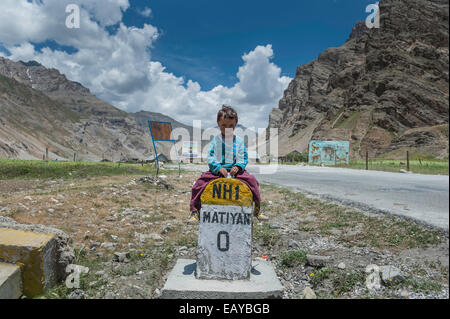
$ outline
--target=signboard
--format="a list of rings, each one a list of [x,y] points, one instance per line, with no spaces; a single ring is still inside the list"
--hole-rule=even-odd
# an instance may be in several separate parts
[[[350,143],[347,141],[311,141],[309,147],[309,163],[312,164],[326,164],[324,165],[349,164],[349,151]]]
[[[150,122],[150,127],[152,136],[154,141],[172,141],[171,138],[172,128],[170,123],[166,122]]]
[[[199,143],[198,142],[184,141],[182,147],[182,153],[183,157],[191,158],[195,158],[199,157],[198,145]]]
[[[178,154],[176,150],[176,141],[171,139],[172,127],[171,123],[169,122],[148,121],[151,136],[154,148],[156,161],[157,165],[157,170],[156,175],[160,174],[159,173],[159,158],[158,151],[156,146],[155,141],[166,142],[170,142],[174,143],[175,150],[178,158]],[[181,168],[179,158],[178,160],[179,170],[179,176],[181,176]]]
[[[253,194],[247,185],[237,179],[227,178],[221,178],[209,183],[201,195],[202,207],[200,214],[200,221],[198,243],[197,271],[196,275],[198,279],[215,279],[236,280],[249,279],[251,270],[253,207]]]

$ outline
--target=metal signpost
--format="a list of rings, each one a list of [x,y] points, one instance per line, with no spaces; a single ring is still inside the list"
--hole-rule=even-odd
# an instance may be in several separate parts
[[[177,158],[179,169],[179,176],[181,176],[181,170],[180,161],[178,156],[178,152],[176,149],[176,140],[171,139],[172,127],[171,123],[169,122],[152,121],[148,121],[148,123],[153,143],[155,154],[155,158],[157,165],[157,171],[156,175],[158,176],[159,172],[159,157],[155,141],[166,142],[174,142],[175,151]]]

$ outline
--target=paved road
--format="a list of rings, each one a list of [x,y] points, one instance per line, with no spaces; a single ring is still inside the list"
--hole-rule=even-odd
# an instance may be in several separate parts
[[[296,189],[300,191],[316,195],[322,198],[352,206],[373,213],[383,213],[405,217],[416,220],[420,223],[441,229],[448,234],[449,224],[449,176],[410,174],[358,170],[326,167],[296,166],[289,166],[279,165],[276,174],[261,174],[269,170],[273,170],[273,166],[261,166],[248,166],[248,171],[256,176],[260,182],[266,184],[275,184]],[[183,165],[184,168],[206,171],[208,167],[197,165]]]

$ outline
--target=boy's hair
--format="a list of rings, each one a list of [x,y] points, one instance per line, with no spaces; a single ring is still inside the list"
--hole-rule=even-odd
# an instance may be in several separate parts
[[[238,122],[238,115],[237,113],[232,107],[224,105],[220,111],[218,113],[217,118],[217,122],[219,122],[223,117],[227,119],[235,119],[237,124]]]

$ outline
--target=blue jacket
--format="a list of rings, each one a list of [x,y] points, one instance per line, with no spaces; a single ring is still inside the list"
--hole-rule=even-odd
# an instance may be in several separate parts
[[[209,145],[208,164],[211,172],[215,175],[219,175],[219,170],[223,168],[229,170],[235,166],[239,167],[239,171],[242,172],[245,170],[248,163],[248,154],[245,145],[244,141],[238,136],[234,136],[232,148],[231,149],[231,145],[227,146],[225,141],[221,134],[220,134],[212,138]]]

